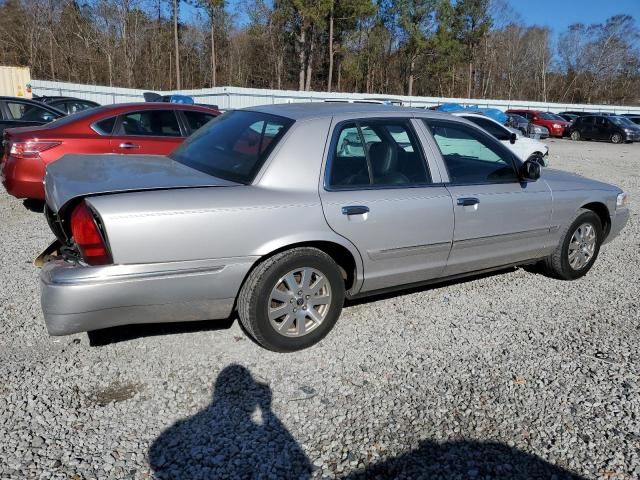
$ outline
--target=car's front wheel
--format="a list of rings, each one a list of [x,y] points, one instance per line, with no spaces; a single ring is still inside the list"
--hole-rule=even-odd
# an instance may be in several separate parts
[[[570,136],[572,140],[577,141],[581,140],[581,135],[579,131],[578,130],[574,130],[571,134]]]
[[[623,139],[622,135],[618,133],[614,133],[611,137],[611,142],[615,144],[619,144],[622,143]]]
[[[241,289],[237,304],[239,318],[247,332],[261,345],[270,350],[282,352],[294,351],[310,347],[324,338],[333,327],[341,313],[344,301],[344,281],[338,266],[331,257],[319,249],[307,247],[301,247],[279,253],[257,265],[249,275]]]
[[[561,242],[552,255],[545,260],[548,273],[557,278],[568,280],[576,279],[586,274],[592,267],[598,255],[603,238],[603,230],[601,220],[592,210],[580,209],[574,220],[564,231]]]
[[[534,162],[538,163],[540,166],[545,167],[546,165],[545,159],[543,155],[538,152],[534,152],[536,153],[531,154],[527,160],[527,161]]]

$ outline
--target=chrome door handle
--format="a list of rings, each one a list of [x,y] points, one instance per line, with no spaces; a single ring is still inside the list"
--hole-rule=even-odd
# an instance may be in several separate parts
[[[369,208],[366,206],[345,206],[340,210],[342,210],[342,214],[347,215],[359,215],[364,214],[369,212]]]
[[[471,206],[476,205],[480,203],[479,199],[474,197],[463,197],[457,199],[457,205],[462,206]]]
[[[122,143],[118,146],[121,148],[126,149],[133,149],[140,148],[140,146],[132,143],[128,143]]]

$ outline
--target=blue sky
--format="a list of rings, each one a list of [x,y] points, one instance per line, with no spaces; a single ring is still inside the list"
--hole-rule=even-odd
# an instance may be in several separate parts
[[[537,25],[550,27],[556,36],[572,24],[577,23],[591,24],[604,22],[607,18],[619,14],[631,14],[640,24],[640,0],[505,0],[511,7],[514,12],[519,15],[525,25]],[[247,20],[243,10],[244,4],[243,0],[227,0],[227,7],[229,11],[235,13],[235,20],[240,23]],[[186,2],[181,5],[181,18],[190,20],[194,18],[195,9]]]
[[[557,34],[563,31],[570,25],[576,23],[583,23],[588,24],[601,23],[612,16],[619,14],[629,14],[636,18],[636,22],[640,22],[640,0],[507,0],[511,7],[521,17],[525,24],[530,25],[535,24],[543,26],[548,26]]]

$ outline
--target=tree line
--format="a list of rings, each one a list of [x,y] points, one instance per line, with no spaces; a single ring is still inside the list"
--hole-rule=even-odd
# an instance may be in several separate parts
[[[228,0],[0,0],[0,64],[30,66],[33,78],[157,90],[191,89],[225,85],[261,88],[416,95],[470,98],[518,99],[580,103],[640,104],[640,32],[633,17],[619,14],[598,25],[573,24],[555,38],[547,27],[525,25],[510,9],[507,0],[259,0],[249,0],[229,6]]]

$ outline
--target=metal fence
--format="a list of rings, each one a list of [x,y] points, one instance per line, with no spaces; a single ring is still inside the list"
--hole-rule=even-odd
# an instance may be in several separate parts
[[[552,103],[521,100],[500,100],[407,96],[395,96],[375,94],[348,93],[306,92],[287,90],[258,89],[235,87],[217,87],[204,89],[163,92],[156,93],[165,94],[179,93],[192,96],[197,103],[212,104],[218,105],[220,109],[240,108],[267,104],[322,101],[330,99],[371,99],[376,100],[389,99],[400,100],[405,106],[428,107],[446,103],[458,103],[464,105],[475,105],[503,110],[512,109],[533,109],[556,112],[567,111],[611,112],[616,113],[636,113],[640,115],[640,106],[590,105],[586,104]],[[37,80],[31,80],[33,93],[37,95],[54,95],[71,96],[94,101],[103,104],[144,101],[143,96],[144,90]]]

